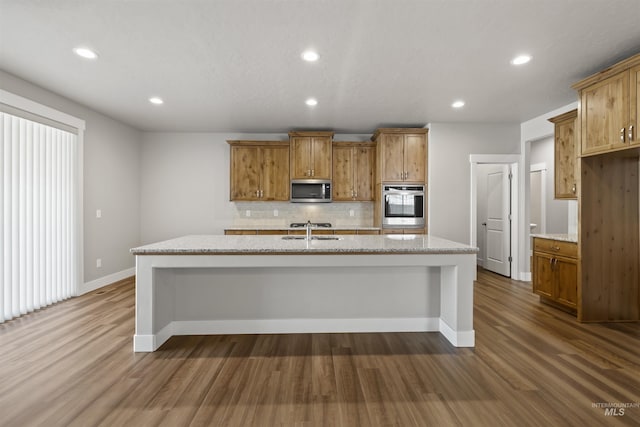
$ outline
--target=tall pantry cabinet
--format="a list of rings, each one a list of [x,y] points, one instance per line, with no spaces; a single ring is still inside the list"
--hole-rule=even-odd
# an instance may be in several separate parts
[[[579,232],[579,278],[577,315],[579,321],[640,321],[640,139],[637,132],[638,118],[640,111],[640,53],[582,81],[573,86],[580,94],[579,120],[581,124],[580,141]]]

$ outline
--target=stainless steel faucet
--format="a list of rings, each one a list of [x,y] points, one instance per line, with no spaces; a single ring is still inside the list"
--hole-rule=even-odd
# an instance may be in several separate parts
[[[311,240],[312,232],[312,225],[309,219],[306,225],[306,239],[307,241]]]

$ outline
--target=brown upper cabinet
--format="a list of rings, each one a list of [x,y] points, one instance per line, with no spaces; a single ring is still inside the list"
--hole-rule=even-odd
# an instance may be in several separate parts
[[[411,182],[422,183],[426,182],[427,160],[427,129],[421,128],[381,128],[376,130],[371,139],[376,142],[377,156],[376,183],[397,182]]]
[[[640,100],[638,96],[640,83],[640,53],[630,58],[572,85],[580,93],[581,155],[588,155],[620,150],[640,146],[637,127],[639,122]]]
[[[578,149],[577,145],[578,141],[577,133],[578,129],[577,113],[575,109],[566,113],[549,119],[555,126],[554,134],[555,138],[555,199],[577,199],[577,188],[579,175],[578,168]]]
[[[230,166],[230,200],[235,201],[289,201],[289,142],[246,141],[231,140],[227,142],[231,145]]]
[[[290,132],[290,163],[291,179],[331,179],[332,165],[332,142],[333,132]]]
[[[371,142],[333,142],[333,201],[374,201],[374,195],[375,145]]]

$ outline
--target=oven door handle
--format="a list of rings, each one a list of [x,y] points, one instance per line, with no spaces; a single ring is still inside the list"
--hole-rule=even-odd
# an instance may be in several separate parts
[[[424,192],[422,191],[387,191],[383,194],[388,195],[424,195]]]

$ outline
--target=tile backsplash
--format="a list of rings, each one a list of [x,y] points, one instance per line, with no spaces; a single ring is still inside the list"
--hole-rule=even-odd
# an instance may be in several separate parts
[[[310,203],[268,202],[232,202],[235,208],[232,227],[288,227],[291,222],[329,222],[335,227],[373,227],[373,202],[354,202]]]

